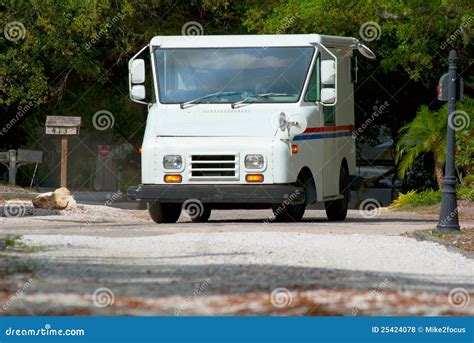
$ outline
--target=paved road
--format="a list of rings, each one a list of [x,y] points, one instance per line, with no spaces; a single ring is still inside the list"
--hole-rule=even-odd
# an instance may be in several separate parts
[[[469,298],[474,288],[474,260],[432,242],[419,241],[402,234],[434,227],[437,218],[400,212],[383,211],[376,218],[364,218],[359,211],[350,211],[348,218],[344,223],[328,223],[323,211],[313,210],[307,212],[303,222],[295,224],[266,223],[271,211],[215,211],[209,223],[201,224],[191,223],[184,214],[177,224],[158,225],[151,222],[145,211],[123,210],[102,206],[85,205],[67,213],[29,216],[31,209],[26,210],[26,216],[19,218],[0,218],[1,234],[21,235],[25,247],[14,254],[16,258],[0,259],[2,269],[7,271],[0,293],[0,302],[8,303],[7,310],[11,314],[244,314],[252,313],[263,314],[474,314],[474,303],[467,301],[457,306],[449,292],[454,290],[459,299]],[[27,287],[19,299],[11,302],[12,294]],[[30,247],[41,247],[37,252]]]

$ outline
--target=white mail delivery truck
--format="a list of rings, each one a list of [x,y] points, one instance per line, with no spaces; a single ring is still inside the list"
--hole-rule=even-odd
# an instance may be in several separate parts
[[[273,208],[274,221],[299,221],[303,217],[306,207],[317,202],[324,202],[328,219],[334,221],[345,220],[350,194],[351,176],[355,175],[356,167],[354,128],[354,84],[357,80],[357,61],[352,51],[359,50],[366,58],[375,58],[372,52],[355,38],[310,34],[293,35],[157,36],[129,61],[129,82],[130,96],[133,101],[148,105],[148,114],[142,148],[142,184],[127,189],[129,198],[147,202],[151,218],[158,223],[176,222],[182,210],[191,208],[191,220],[198,222],[207,221],[213,209],[254,209]],[[141,54],[148,54],[151,66],[146,64]],[[153,85],[151,93],[145,85]]]

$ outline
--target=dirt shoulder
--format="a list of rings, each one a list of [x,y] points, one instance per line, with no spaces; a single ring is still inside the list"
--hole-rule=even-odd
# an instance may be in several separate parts
[[[433,232],[433,230],[422,230],[414,233],[414,236],[423,239],[433,240],[445,245],[455,247],[467,253],[474,254],[474,202],[466,202],[458,201],[459,219],[461,227],[461,231],[459,233],[451,234],[438,234]],[[405,207],[400,210],[407,212],[415,213],[419,215],[424,215],[439,216],[440,204],[436,205],[413,208]]]

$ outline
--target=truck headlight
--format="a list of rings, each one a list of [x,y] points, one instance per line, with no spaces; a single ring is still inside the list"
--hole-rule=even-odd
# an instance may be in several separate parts
[[[261,155],[255,154],[251,154],[253,155],[246,155],[245,160],[245,167],[248,169],[262,169],[264,165],[264,157]]]
[[[180,169],[182,166],[182,157],[179,155],[165,155],[163,158],[163,165],[164,169]]]

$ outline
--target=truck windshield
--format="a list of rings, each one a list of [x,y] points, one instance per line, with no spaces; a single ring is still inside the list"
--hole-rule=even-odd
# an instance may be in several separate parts
[[[252,102],[296,102],[300,97],[309,68],[314,51],[314,47],[248,47],[246,48],[161,48],[155,50],[160,102],[165,103],[233,103],[248,99]]]

